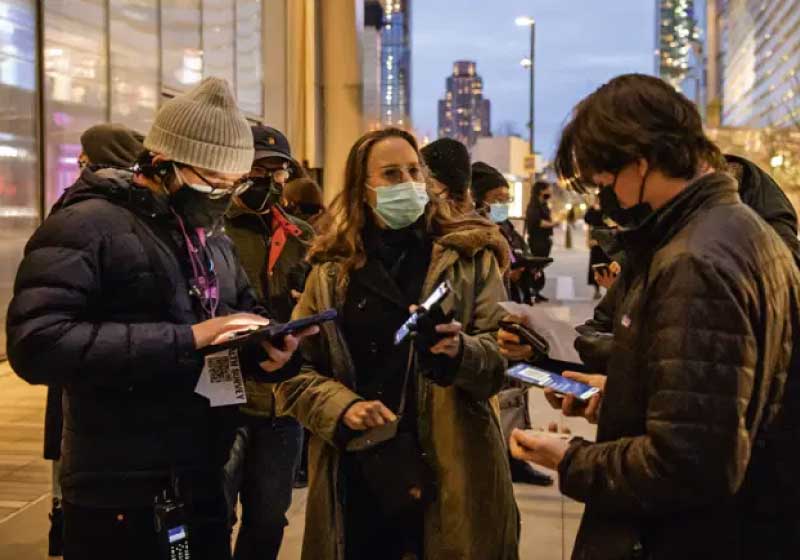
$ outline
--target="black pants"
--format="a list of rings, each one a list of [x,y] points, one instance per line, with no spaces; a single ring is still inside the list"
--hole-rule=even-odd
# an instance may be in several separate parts
[[[551,253],[553,242],[551,236],[538,236],[529,238],[530,246],[533,255],[537,257],[549,257]],[[539,277],[535,279],[533,288],[538,295],[545,286],[546,278],[543,271]]]
[[[291,504],[293,484],[302,446],[302,427],[295,419],[288,417],[273,418],[250,418],[247,423],[239,428],[225,468],[225,490],[230,513],[235,518],[237,495],[242,502],[242,520],[235,548],[234,559],[239,560],[273,560],[277,558],[287,524],[286,513]]]
[[[114,509],[88,508],[64,502],[64,560],[71,560],[161,560],[160,550],[155,530],[153,508]],[[230,533],[225,515],[224,503],[216,502],[212,504],[197,503],[189,512],[189,535],[191,560],[227,560],[231,559],[230,544]]]
[[[400,560],[423,557],[423,536],[424,514],[389,518],[382,513],[377,499],[370,491],[357,462],[352,456],[345,455],[342,462],[345,480],[345,501],[344,505],[345,525],[345,560]]]

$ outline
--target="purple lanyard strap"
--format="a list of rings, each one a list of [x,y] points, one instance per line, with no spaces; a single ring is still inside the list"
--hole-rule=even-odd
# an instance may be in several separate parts
[[[186,229],[182,219],[177,213],[173,212],[177,220],[187,248],[192,269],[192,287],[191,292],[199,297],[202,309],[209,318],[215,318],[219,303],[219,289],[213,261],[206,252],[206,234],[203,228],[195,228],[201,248],[195,247]],[[203,261],[204,256],[209,264],[208,269]]]

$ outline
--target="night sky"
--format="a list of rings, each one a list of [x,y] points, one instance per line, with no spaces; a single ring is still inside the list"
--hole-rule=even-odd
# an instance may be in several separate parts
[[[444,96],[445,78],[452,73],[452,63],[457,59],[476,60],[478,73],[484,79],[484,94],[492,102],[492,131],[496,133],[512,129],[527,139],[528,99],[528,72],[518,62],[529,53],[529,28],[515,26],[516,16],[527,15],[536,18],[536,149],[551,159],[560,128],[572,107],[584,96],[615,75],[630,72],[654,73],[655,25],[655,0],[413,0],[412,38],[412,108],[414,125],[420,135],[428,135],[432,140],[437,134],[437,100]]]

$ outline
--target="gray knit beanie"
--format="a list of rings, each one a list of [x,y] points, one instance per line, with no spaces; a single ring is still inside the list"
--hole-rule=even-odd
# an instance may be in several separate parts
[[[210,77],[188,92],[165,103],[156,115],[155,121],[144,141],[144,147],[152,152],[159,153],[177,162],[221,173],[242,174],[250,171],[254,156],[253,137],[248,123],[237,107],[235,99],[226,80]]]

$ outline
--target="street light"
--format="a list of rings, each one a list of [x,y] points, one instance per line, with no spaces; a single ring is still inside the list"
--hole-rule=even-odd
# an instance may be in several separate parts
[[[520,16],[515,19],[515,24],[522,27],[526,26],[530,28],[530,50],[529,57],[525,58],[521,61],[521,65],[530,71],[529,97],[529,137],[530,153],[535,155],[534,132],[535,98],[535,83],[534,79],[535,75],[535,21],[532,17],[526,16]]]
[[[782,154],[778,154],[774,156],[773,156],[770,161],[770,166],[773,168],[778,168],[782,166],[783,166],[785,158]]]

